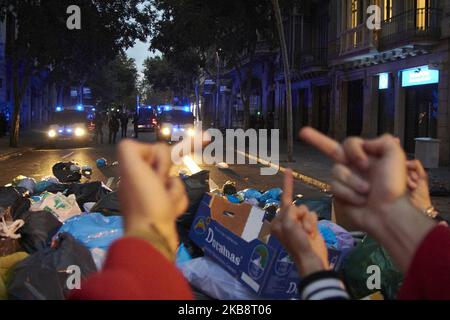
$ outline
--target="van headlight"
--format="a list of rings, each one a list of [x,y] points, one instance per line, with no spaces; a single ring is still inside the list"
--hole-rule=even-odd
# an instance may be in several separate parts
[[[195,130],[193,128],[189,128],[187,131],[188,136],[192,137],[195,136]]]
[[[163,129],[162,127],[161,133],[165,136],[169,136],[171,133],[171,131],[169,127],[164,127]]]
[[[56,137],[57,133],[54,129],[50,129],[48,132],[48,137],[52,138]]]
[[[85,129],[81,128],[76,128],[75,131],[75,136],[80,137],[84,136],[86,133]]]

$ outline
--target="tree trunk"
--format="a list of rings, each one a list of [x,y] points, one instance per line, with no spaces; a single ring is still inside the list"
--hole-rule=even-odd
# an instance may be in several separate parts
[[[289,162],[293,162],[293,130],[292,107],[292,100],[291,81],[289,61],[288,56],[287,47],[285,39],[284,28],[282,20],[281,12],[278,0],[272,0],[272,2],[276,19],[279,38],[283,61],[284,70],[284,74],[286,89],[286,108],[287,106],[286,115],[287,119],[286,123],[287,131],[287,157]]]
[[[12,125],[11,123],[10,143],[10,147],[15,148],[19,147],[19,142],[20,120],[20,116],[21,100],[19,92],[19,79],[18,81],[19,73],[18,67],[15,63],[12,70],[13,84],[13,100],[14,98]]]
[[[14,107],[12,123],[11,127],[10,140],[10,147],[15,148],[19,146],[20,120],[20,111],[23,97],[28,84],[29,79],[31,74],[31,70],[25,66],[22,68],[24,69],[22,81],[19,81],[20,74],[20,70],[21,66],[17,61],[13,61],[13,66],[12,74],[13,80],[13,89]]]

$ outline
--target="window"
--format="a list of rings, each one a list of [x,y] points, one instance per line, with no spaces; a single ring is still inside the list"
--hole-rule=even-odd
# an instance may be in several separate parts
[[[429,5],[429,0],[416,0],[416,28],[420,30],[422,30],[426,29],[428,20],[427,17]]]
[[[392,5],[393,0],[385,0],[384,3],[384,20],[386,20],[386,21],[391,19],[393,15],[393,3]]]
[[[351,28],[355,28],[359,23],[358,19],[359,15],[358,13],[359,9],[359,1],[357,0],[352,0],[351,3]]]

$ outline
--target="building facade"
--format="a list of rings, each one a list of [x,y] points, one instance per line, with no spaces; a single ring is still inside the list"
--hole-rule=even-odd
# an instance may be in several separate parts
[[[349,136],[374,137],[384,133],[390,133],[399,137],[407,153],[414,153],[415,138],[424,137],[440,139],[440,163],[447,166],[450,162],[450,93],[449,89],[450,41],[450,1],[429,0],[310,0],[299,2],[285,18],[285,30],[291,67],[293,108],[294,138],[301,126],[310,125],[339,140]],[[286,122],[286,92],[283,71],[279,52],[268,53],[250,62],[253,66],[252,102],[251,113],[259,112],[264,114],[266,126],[278,128],[285,134]],[[224,81],[228,81],[227,91],[221,94],[220,110],[226,110],[228,120],[222,119],[228,127],[239,124],[229,119],[238,118],[240,85],[232,71],[224,74]]]
[[[48,77],[48,73],[42,72],[40,74],[33,76],[30,80],[24,95],[20,111],[20,127],[25,130],[33,127],[37,127],[43,123],[47,122],[56,105],[57,93],[55,89],[55,85],[47,81]],[[14,105],[14,99],[12,77],[10,63],[6,55],[6,51],[8,35],[15,30],[14,24],[6,17],[3,22],[0,19],[0,112],[4,114],[10,126],[12,118]]]
[[[399,137],[406,151],[413,154],[415,138],[424,137],[440,139],[440,162],[447,165],[450,159],[449,96],[449,25],[448,14],[450,10],[448,1],[422,0],[344,0],[340,1],[308,1],[295,14],[288,18],[292,52],[294,102],[293,109],[295,127],[310,125],[335,138],[342,139],[348,136],[374,137],[384,133],[390,133]],[[277,109],[284,110],[285,92],[284,83],[280,73],[276,82],[277,89],[276,100]],[[373,12],[369,10],[374,5],[380,10],[380,29],[368,26],[367,22]],[[280,127],[284,128],[281,120]]]

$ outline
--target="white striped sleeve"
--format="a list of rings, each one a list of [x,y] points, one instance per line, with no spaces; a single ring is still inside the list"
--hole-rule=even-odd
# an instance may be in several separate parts
[[[335,272],[329,271],[326,271],[313,274],[304,279],[300,284],[300,296],[302,300],[345,300],[349,299],[349,296],[345,289],[344,285]]]

